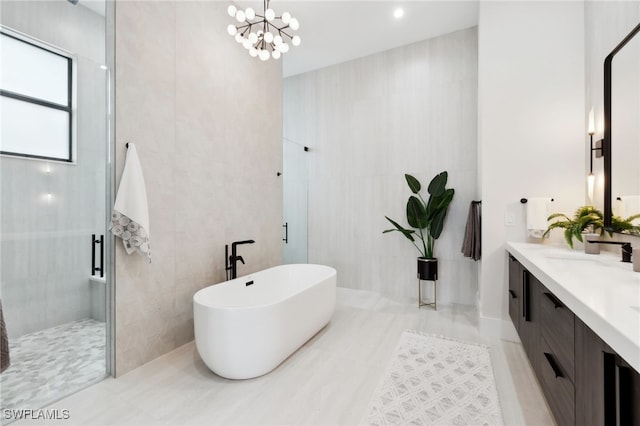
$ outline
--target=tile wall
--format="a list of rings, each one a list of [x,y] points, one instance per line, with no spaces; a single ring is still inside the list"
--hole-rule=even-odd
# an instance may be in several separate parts
[[[201,288],[224,280],[224,245],[239,240],[254,239],[256,244],[241,246],[240,252],[247,264],[238,266],[241,275],[279,264],[282,260],[282,182],[276,174],[282,167],[281,63],[277,61],[264,62],[252,57],[226,33],[226,27],[231,22],[224,2],[168,2],[127,1],[117,3],[115,16],[116,58],[116,177],[118,182],[124,163],[126,142],[135,142],[145,176],[150,213],[153,260],[149,266],[137,255],[128,256],[116,242],[116,374],[120,375],[193,339],[193,294]]]
[[[400,234],[382,234],[390,225],[385,215],[406,224],[405,205],[410,193],[403,173],[415,175],[426,186],[437,173],[448,170],[449,186],[456,189],[443,234],[436,244],[436,256],[440,259],[438,302],[475,304],[477,288],[477,264],[460,254],[469,202],[477,197],[477,29],[471,28],[311,72],[286,78],[284,94],[285,139],[311,147],[309,155],[309,262],[333,265],[338,271],[338,285],[345,287],[374,291],[400,299],[417,298],[416,261],[419,252]]]

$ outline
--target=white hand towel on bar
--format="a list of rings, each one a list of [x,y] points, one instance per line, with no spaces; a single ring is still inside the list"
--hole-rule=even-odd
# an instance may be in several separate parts
[[[150,263],[151,261],[149,217],[146,190],[143,173],[134,143],[129,143],[123,172],[120,182],[113,211],[111,224],[109,228],[114,235],[122,239],[127,255],[137,251]]]
[[[549,215],[549,205],[551,198],[549,197],[542,198],[530,198],[528,199],[526,211],[527,229],[529,236],[536,238],[542,238],[548,226],[547,218]]]

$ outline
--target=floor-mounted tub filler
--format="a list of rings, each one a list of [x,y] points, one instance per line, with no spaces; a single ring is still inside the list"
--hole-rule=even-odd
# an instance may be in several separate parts
[[[214,373],[229,379],[246,379],[261,376],[271,371],[329,323],[335,309],[336,299],[336,270],[327,266],[303,264],[277,266],[202,289],[194,295],[194,322],[196,346],[203,361]]]

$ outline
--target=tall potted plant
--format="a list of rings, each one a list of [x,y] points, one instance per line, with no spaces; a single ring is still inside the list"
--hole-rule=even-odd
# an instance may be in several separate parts
[[[406,229],[395,221],[386,216],[385,217],[395,228],[382,231],[385,233],[397,231],[403,234],[414,245],[421,255],[417,260],[418,277],[422,280],[437,280],[437,259],[434,255],[434,248],[435,242],[440,236],[443,230],[448,207],[454,197],[454,189],[446,188],[448,173],[444,171],[434,177],[427,188],[429,199],[425,202],[420,193],[422,187],[417,178],[405,173],[405,178],[412,193],[407,202],[406,209],[407,222],[413,229]]]

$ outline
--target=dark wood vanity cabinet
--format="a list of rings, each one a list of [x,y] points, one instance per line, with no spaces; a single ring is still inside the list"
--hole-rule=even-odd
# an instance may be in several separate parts
[[[522,286],[524,267],[511,255],[509,255],[509,286],[508,290],[509,296],[509,314],[512,321],[517,330],[519,331],[520,315],[520,308],[522,292]]]
[[[587,326],[580,319],[576,318],[575,329],[575,351],[576,385],[575,391],[576,411],[576,424],[586,426],[640,425],[640,374],[633,369]]]
[[[509,257],[509,314],[515,326],[524,348],[535,371],[537,371],[539,366],[538,348],[539,344],[539,314],[538,310],[540,290],[540,282],[521,265],[511,254]]]
[[[509,313],[554,417],[559,425],[640,425],[640,374],[633,369],[592,331],[557,297],[511,255],[509,255]]]
[[[559,299],[544,286],[540,284],[540,297],[539,301],[540,325],[539,369],[536,374],[558,425],[570,425],[575,424],[575,410],[574,361],[574,326],[575,316]]]

